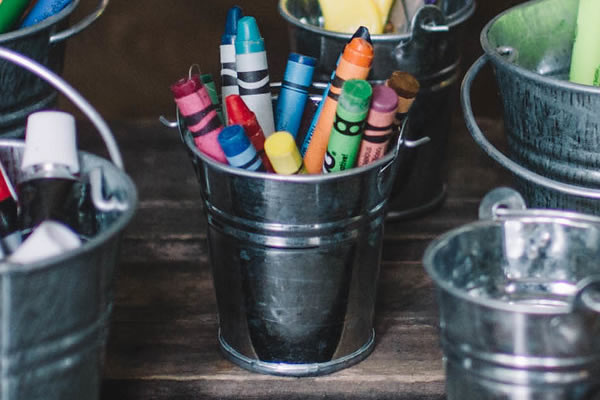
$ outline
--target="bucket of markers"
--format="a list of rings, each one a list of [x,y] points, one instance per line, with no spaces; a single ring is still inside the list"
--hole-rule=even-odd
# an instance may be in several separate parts
[[[86,28],[101,16],[108,4],[109,0],[97,0],[98,5],[92,13],[73,24],[69,24],[69,17],[77,7],[81,0],[5,0],[0,3],[0,46],[11,49],[36,61],[52,71],[60,75],[64,64],[66,39],[70,38]],[[26,118],[31,112],[54,106],[59,93],[50,85],[36,76],[0,59],[0,74],[3,78],[0,85],[0,137],[23,137]]]
[[[72,101],[94,125],[104,140],[111,160],[77,150],[75,118],[68,113],[51,110],[38,111],[28,116],[25,140],[0,139],[0,275],[2,300],[0,304],[2,339],[0,346],[2,361],[0,368],[0,384],[3,400],[38,400],[99,399],[104,355],[113,300],[113,282],[121,234],[133,217],[137,203],[136,188],[123,169],[120,153],[109,128],[97,112],[71,87],[57,75],[38,63],[18,53],[0,47],[0,58],[34,74],[50,84]]]

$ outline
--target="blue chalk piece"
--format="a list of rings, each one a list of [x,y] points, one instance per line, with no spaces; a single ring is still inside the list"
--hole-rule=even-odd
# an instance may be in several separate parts
[[[218,141],[230,165],[234,167],[255,171],[265,171],[264,167],[259,156],[250,141],[241,125],[231,125],[224,128],[218,136]]]
[[[24,19],[20,27],[23,28],[34,25],[44,20],[49,17],[58,13],[73,1],[71,0],[39,0],[31,9]]]
[[[288,58],[281,89],[276,106],[275,118],[276,122],[276,131],[286,131],[291,133],[296,138],[301,121],[302,115],[308,96],[309,89],[312,82],[313,74],[316,63],[316,59],[296,53],[291,53]]]

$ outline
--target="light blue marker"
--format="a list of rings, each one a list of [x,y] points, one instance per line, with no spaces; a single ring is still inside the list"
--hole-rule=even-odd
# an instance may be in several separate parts
[[[23,28],[34,25],[44,20],[49,17],[58,13],[69,4],[73,1],[71,0],[38,0],[35,4],[31,9],[21,24],[21,28]]]
[[[291,53],[288,58],[281,89],[275,110],[276,131],[286,131],[292,134],[296,138],[301,121],[302,115],[308,96],[309,88],[311,84],[316,62],[315,58],[295,53]]]
[[[218,136],[218,141],[228,161],[231,166],[253,171],[265,171],[264,167],[259,156],[250,141],[241,125],[230,125],[222,130]]]

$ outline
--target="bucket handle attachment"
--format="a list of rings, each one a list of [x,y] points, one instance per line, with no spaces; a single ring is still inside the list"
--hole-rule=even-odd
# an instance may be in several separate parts
[[[110,0],[100,0],[100,2],[94,11],[78,22],[71,27],[65,30],[50,36],[49,43],[52,44],[60,42],[80,32],[85,29],[99,18],[104,12]]]
[[[585,310],[598,314],[600,314],[600,275],[597,274],[586,277],[578,282],[576,291],[571,306],[574,311]]]
[[[523,167],[505,155],[489,142],[479,127],[474,116],[471,103],[471,90],[473,81],[478,74],[489,60],[489,55],[482,55],[470,68],[465,75],[461,88],[461,101],[466,125],[476,143],[493,159],[502,166],[521,178],[552,190],[571,195],[596,199],[600,199],[600,190],[564,183],[542,176]]]

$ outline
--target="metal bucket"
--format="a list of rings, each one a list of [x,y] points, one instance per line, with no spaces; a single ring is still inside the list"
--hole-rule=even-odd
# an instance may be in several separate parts
[[[219,343],[224,355],[235,364],[255,372],[286,376],[314,376],[326,374],[351,366],[367,357],[375,345],[373,321],[382,247],[384,220],[389,195],[397,172],[397,165],[403,146],[415,146],[400,135],[397,144],[383,158],[369,165],[333,174],[287,176],[248,171],[213,162],[197,150],[180,117],[177,123],[170,125],[178,128],[194,166],[208,222],[208,243],[219,316]]]
[[[92,13],[71,27],[67,27],[70,14],[74,11],[80,0],[74,0],[58,13],[33,26],[5,33],[0,35],[0,46],[11,49],[36,61],[57,74],[62,74],[65,49],[65,40],[84,29],[101,16],[110,0],[99,0],[99,5]],[[56,90],[43,81],[10,63],[0,61],[0,75],[2,79],[0,83],[0,137],[23,137],[26,118],[31,113],[55,105],[58,94]]]
[[[0,307],[0,351],[2,359],[0,366],[0,397],[4,400],[40,400],[99,399],[105,346],[108,332],[108,322],[112,308],[113,279],[121,233],[133,216],[137,202],[136,189],[129,177],[124,173],[120,154],[110,130],[98,113],[71,87],[59,77],[40,64],[4,48],[0,48],[0,57],[28,70],[46,81],[65,95],[92,121],[104,140],[113,163],[89,153],[79,152],[81,176],[89,181],[98,224],[98,233],[84,240],[83,245],[75,250],[31,264],[19,265],[4,262],[0,263],[1,298]],[[12,182],[18,181],[20,162],[24,148],[23,140],[1,139],[0,144],[0,157]]]
[[[435,284],[440,315],[441,341],[445,359],[447,400],[537,399],[588,400],[600,398],[600,244],[600,217],[557,210],[525,209],[523,198],[512,189],[500,188],[489,193],[480,204],[480,220],[455,229],[434,240],[426,250],[423,262]]]
[[[565,209],[594,214],[600,214],[600,172],[597,167],[600,163],[600,113],[600,88],[576,84],[567,81],[575,32],[578,0],[536,0],[514,7],[499,15],[486,25],[481,34],[481,43],[486,53],[466,73],[462,89],[462,102],[466,123],[473,137],[485,152],[516,176],[515,184],[529,204],[536,207]],[[505,130],[510,158],[504,155],[487,140],[477,125],[471,107],[470,91],[475,77],[488,62],[493,66],[503,105]]]
[[[402,162],[410,167],[410,174],[405,180],[396,182],[391,195],[388,219],[399,219],[416,216],[434,208],[443,202],[446,192],[446,177],[443,173],[447,142],[450,131],[454,91],[460,74],[459,65],[464,22],[473,14],[475,6],[474,0],[445,0],[440,8],[433,6],[425,6],[413,17],[410,33],[371,35],[375,56],[369,80],[379,82],[387,80],[395,69],[410,72],[420,81],[421,89],[409,113],[410,138],[430,137],[431,142],[417,150],[413,157],[408,157]],[[328,82],[340,54],[352,35],[328,31],[322,28],[321,15],[317,0],[279,0],[279,12],[288,23],[291,50],[319,59],[314,75],[316,80]]]

